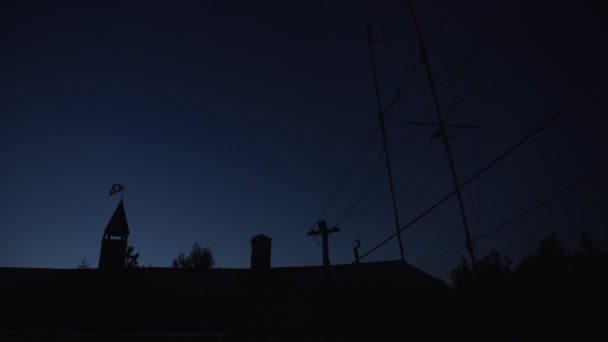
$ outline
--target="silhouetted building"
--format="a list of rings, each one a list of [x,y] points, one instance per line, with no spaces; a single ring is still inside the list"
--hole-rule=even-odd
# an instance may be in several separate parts
[[[252,270],[267,270],[271,268],[271,245],[272,239],[266,235],[261,234],[254,236],[251,240],[251,264],[250,266]]]
[[[364,263],[344,265],[270,268],[271,238],[260,234],[252,238],[251,269],[212,269],[202,272],[196,269],[170,268],[135,268],[113,273],[117,277],[108,277],[104,270],[122,269],[129,232],[124,207],[121,200],[105,230],[99,266],[101,271],[93,269],[77,269],[67,270],[0,268],[0,293],[10,294],[12,300],[3,303],[4,318],[0,327],[0,340],[99,340],[136,337],[158,341],[325,341],[330,335],[337,341],[373,341],[394,338],[401,340],[413,337],[440,338],[450,334],[469,333],[469,329],[460,327],[459,317],[453,310],[447,284],[402,261]]]
[[[107,277],[96,269],[30,269],[0,268],[0,293],[11,294],[11,300],[3,304],[4,319],[0,328],[0,340],[30,339],[35,340],[100,340],[120,338],[160,341],[323,341],[326,329],[323,325],[325,310],[323,281],[326,270],[321,266],[271,268],[264,272],[241,269],[214,268],[203,272],[193,269],[153,268],[149,267],[126,270],[118,277]],[[454,333],[454,319],[461,318],[450,310],[448,287],[442,282],[402,261],[331,265],[333,288],[330,293],[331,317],[331,333],[337,341],[385,341],[395,337],[404,340],[408,337],[438,338]]]
[[[125,264],[126,251],[128,246],[128,240],[129,230],[123,200],[121,199],[104,231],[99,262],[99,270],[120,270],[124,268]]]

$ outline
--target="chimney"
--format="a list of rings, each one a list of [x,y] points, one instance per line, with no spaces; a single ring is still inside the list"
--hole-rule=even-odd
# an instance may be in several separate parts
[[[259,271],[260,270],[267,270],[271,268],[271,243],[272,239],[262,234],[254,236],[251,240],[251,264],[250,266],[251,270]]]

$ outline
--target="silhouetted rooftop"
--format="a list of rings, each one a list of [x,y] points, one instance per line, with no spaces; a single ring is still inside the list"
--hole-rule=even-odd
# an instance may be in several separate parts
[[[42,269],[0,268],[0,291],[12,294],[13,301],[5,309],[12,314],[5,323],[14,333],[33,330],[82,329],[99,332],[108,331],[176,331],[233,332],[254,330],[318,332],[326,309],[323,299],[324,269],[320,267],[285,267],[256,272],[248,269],[220,269],[202,270],[162,268],[139,268],[120,273],[101,272],[96,269]],[[403,262],[395,261],[332,266],[329,272],[332,286],[330,290],[332,327],[344,331],[426,329],[446,319],[448,288],[443,282]]]

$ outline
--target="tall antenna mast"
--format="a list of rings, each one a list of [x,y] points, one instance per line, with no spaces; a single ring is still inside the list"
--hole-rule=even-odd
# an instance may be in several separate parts
[[[443,141],[449,163],[450,168],[455,189],[460,208],[461,216],[466,237],[465,244],[471,260],[473,269],[475,269],[475,256],[473,242],[471,238],[469,227],[459,182],[455,168],[453,157],[450,146],[448,137],[445,128],[445,122],[441,113],[439,100],[433,79],[426,49],[424,45],[420,28],[413,5],[412,0],[407,0],[413,19],[415,26],[419,44],[422,62],[424,63],[427,77],[432,93],[438,118],[439,127],[438,129]]]
[[[381,39],[372,39],[372,27],[369,23],[367,26],[368,40],[368,44],[373,74],[374,84],[378,109],[378,118],[382,133],[383,153],[385,159],[391,195],[397,237],[399,245],[400,257],[402,261],[405,261],[403,245],[401,237],[400,227],[393,181],[392,170],[389,151],[388,148],[385,124],[385,116],[381,102],[375,62],[372,44],[374,42],[384,41],[384,37]]]

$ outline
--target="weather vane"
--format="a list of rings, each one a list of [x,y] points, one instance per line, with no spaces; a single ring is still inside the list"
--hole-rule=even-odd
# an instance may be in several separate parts
[[[118,184],[119,183],[114,183],[111,188],[109,194],[109,196],[111,196],[119,192],[122,192],[124,189],[124,185]],[[121,195],[122,197],[122,194]]]

